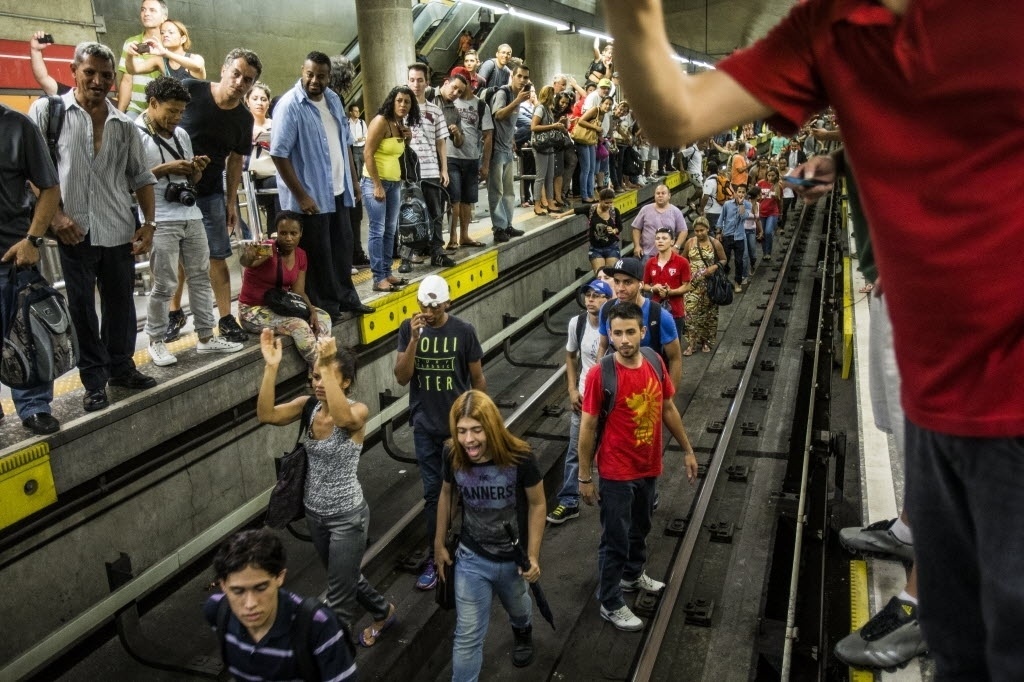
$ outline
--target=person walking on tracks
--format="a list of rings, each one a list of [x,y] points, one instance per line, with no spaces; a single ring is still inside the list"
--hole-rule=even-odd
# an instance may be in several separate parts
[[[609,309],[607,315],[614,353],[606,356],[588,372],[584,393],[579,444],[579,489],[585,503],[589,505],[599,502],[602,531],[599,552],[599,587],[600,615],[620,630],[639,631],[644,625],[625,603],[623,593],[641,589],[659,594],[665,584],[649,577],[644,569],[647,557],[646,536],[650,532],[657,478],[663,470],[662,423],[682,446],[687,479],[692,484],[697,478],[697,462],[680,416],[672,400],[675,387],[660,356],[640,344],[645,333],[642,309],[634,303],[624,302]],[[595,453],[600,477],[599,493],[590,472]]]

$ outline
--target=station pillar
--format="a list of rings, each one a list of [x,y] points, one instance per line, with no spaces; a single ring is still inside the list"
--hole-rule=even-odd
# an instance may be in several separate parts
[[[360,68],[363,84],[363,106],[367,121],[371,120],[382,103],[395,85],[404,85],[407,81],[407,66],[415,59],[415,44],[412,27],[412,7],[408,0],[356,0],[357,31],[360,49]]]
[[[555,75],[563,72],[562,63],[562,45],[564,38],[555,32],[554,28],[525,21],[525,42],[526,64],[531,70],[531,80],[535,85],[538,93],[543,86],[551,84]]]

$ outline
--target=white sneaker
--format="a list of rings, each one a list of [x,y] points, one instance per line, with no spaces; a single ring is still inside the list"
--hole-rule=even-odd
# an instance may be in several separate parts
[[[653,579],[644,572],[634,581],[628,581],[624,579],[620,580],[620,588],[625,592],[634,592],[638,590],[642,590],[654,593],[660,593],[665,587],[664,583]]]
[[[196,347],[197,352],[201,354],[206,353],[234,353],[242,350],[244,346],[240,343],[225,340],[217,336],[213,336],[207,341],[198,341]]]
[[[628,606],[624,605],[614,611],[610,611],[603,606],[600,609],[600,614],[602,618],[612,623],[615,628],[625,631],[639,631],[643,629],[643,622],[636,616],[632,612]]]
[[[156,341],[149,344],[148,351],[154,365],[162,367],[172,365],[177,362],[177,358],[167,348],[163,341]]]

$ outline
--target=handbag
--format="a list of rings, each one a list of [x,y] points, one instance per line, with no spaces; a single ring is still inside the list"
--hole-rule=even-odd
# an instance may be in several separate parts
[[[597,131],[591,129],[583,126],[577,123],[574,127],[571,133],[571,139],[577,144],[585,146],[592,146],[597,144],[598,139],[598,135]]]
[[[536,152],[543,153],[552,153],[564,150],[573,145],[573,141],[564,130],[556,129],[552,129],[533,134],[531,142],[531,145]]]
[[[276,176],[276,167],[268,150],[262,142],[258,142],[253,145],[249,159],[248,170],[256,179],[264,179]]]
[[[455,509],[458,499],[456,493],[456,485],[450,487],[451,492],[449,509],[448,528],[445,540],[445,547],[452,561],[451,565],[445,568],[445,578],[438,577],[438,583],[435,590],[435,603],[444,610],[454,610],[456,605],[454,573],[456,564],[456,554],[460,539],[460,535],[454,528],[454,517]],[[443,456],[448,456],[448,451],[446,447]]]
[[[609,158],[610,152],[604,140],[597,145],[596,150],[596,157],[598,161],[601,161]]]
[[[311,424],[312,413],[316,403],[311,395],[303,406],[299,432],[295,447],[289,452],[275,458],[275,468],[277,476],[277,482],[272,490],[268,504],[265,525],[275,529],[281,529],[304,515],[304,490],[308,465],[306,452],[302,439]]]
[[[714,304],[721,306],[728,305],[732,303],[734,295],[733,288],[724,274],[721,267],[714,273],[705,275],[705,286],[709,300]],[[706,267],[710,267],[705,258],[703,253],[698,244],[698,251]]]
[[[274,313],[287,317],[295,317],[306,319],[310,317],[311,311],[302,296],[283,288],[283,268],[281,256],[276,254],[277,268],[276,286],[266,291],[264,297],[264,305],[271,309]]]

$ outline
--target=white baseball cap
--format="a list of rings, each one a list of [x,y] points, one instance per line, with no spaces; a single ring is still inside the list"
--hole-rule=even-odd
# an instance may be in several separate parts
[[[420,303],[426,306],[435,306],[450,301],[450,296],[449,287],[447,282],[443,277],[436,275],[429,275],[422,280],[418,287],[417,298]]]

